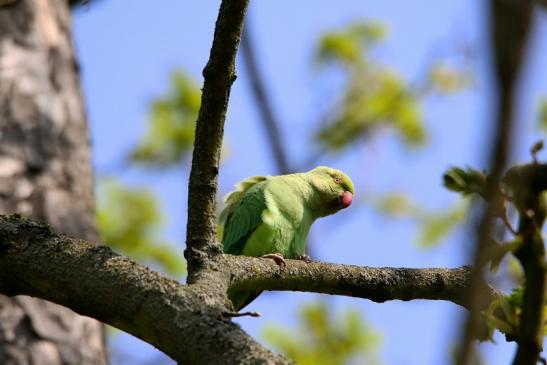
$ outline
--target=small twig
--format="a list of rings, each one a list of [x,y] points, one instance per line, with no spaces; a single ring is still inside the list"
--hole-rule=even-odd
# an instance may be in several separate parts
[[[514,235],[518,235],[518,233],[511,224],[508,219],[507,216],[506,212],[505,211],[501,217],[502,221],[508,230]]]
[[[235,318],[236,317],[242,317],[246,316],[255,317],[259,317],[262,315],[258,312],[248,311],[250,312],[222,312],[223,316]]]
[[[533,160],[534,164],[538,164],[537,154],[543,149],[544,145],[543,140],[539,140],[532,146],[530,150],[531,156]]]

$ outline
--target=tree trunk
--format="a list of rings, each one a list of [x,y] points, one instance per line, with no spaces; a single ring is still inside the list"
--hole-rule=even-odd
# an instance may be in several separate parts
[[[94,242],[98,239],[94,215],[93,177],[91,164],[88,131],[71,35],[71,14],[66,0],[19,0],[7,5],[0,4],[0,213],[18,212],[26,216],[47,222],[58,231]],[[78,315],[66,308],[44,301],[22,296],[14,297],[0,296],[0,364],[8,365],[107,364],[103,326],[95,320]]]

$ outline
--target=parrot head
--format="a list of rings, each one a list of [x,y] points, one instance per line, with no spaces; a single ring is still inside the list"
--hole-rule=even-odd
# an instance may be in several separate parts
[[[339,170],[323,166],[320,166],[308,172],[311,184],[318,196],[320,201],[319,208],[319,217],[328,216],[348,207],[352,202],[355,192],[352,180],[345,174]]]

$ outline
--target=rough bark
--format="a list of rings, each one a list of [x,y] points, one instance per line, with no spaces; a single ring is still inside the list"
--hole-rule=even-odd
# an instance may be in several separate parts
[[[222,1],[215,28],[214,37],[209,60],[203,71],[204,81],[201,104],[196,127],[194,147],[189,183],[188,218],[185,256],[188,262],[188,283],[196,283],[200,278],[207,277],[207,267],[215,256],[221,254],[221,248],[216,242],[216,196],[218,185],[219,162],[224,130],[224,125],[232,83],[236,80],[235,61],[242,30],[244,19],[248,4],[248,0],[235,0],[233,1]]]
[[[71,39],[71,17],[66,0],[20,0],[0,7],[0,213],[17,212],[41,221],[47,221],[58,231],[97,242],[97,235],[94,218],[93,180],[86,120],[78,76],[78,70]],[[103,326],[95,320],[79,316],[67,309],[44,301],[21,296],[11,298],[0,296],[0,364],[34,365],[77,364],[107,364]]]
[[[195,284],[185,286],[113,252],[108,247],[95,245],[55,233],[49,227],[26,220],[18,216],[0,216],[0,293],[11,295],[25,294],[40,297],[64,305],[81,314],[93,317],[119,328],[152,344],[176,360],[188,364],[289,363],[287,359],[277,357],[259,345],[229,319],[232,315],[218,299],[216,292]],[[220,255],[217,280],[225,282],[225,286],[244,289],[289,290],[308,291],[359,297],[376,301],[426,299],[448,300],[461,305],[465,302],[463,295],[469,287],[471,269],[467,267],[452,269],[416,269],[370,268],[322,263],[305,263],[289,259],[284,269],[266,259]],[[498,295],[493,289],[491,295]]]
[[[217,298],[216,293],[198,285],[183,286],[175,280],[166,277],[115,253],[106,246],[96,246],[83,241],[55,234],[49,227],[14,216],[0,218],[0,288],[0,293],[11,295],[25,294],[40,297],[65,306],[81,314],[89,316],[121,329],[155,346],[179,362],[186,364],[243,364],[255,362],[262,363],[286,363],[287,361],[277,357],[254,341],[225,315],[226,311]]]
[[[413,300],[422,299],[450,301],[463,307],[468,308],[466,297],[471,281],[472,268],[466,266],[452,269],[440,268],[426,268],[422,269],[406,268],[376,268],[318,262],[307,263],[297,260],[286,260],[288,267],[280,267],[270,260],[259,260],[247,257],[225,256],[230,262],[232,276],[231,287],[238,289],[284,290],[309,292],[356,297],[370,300],[379,303],[391,300]],[[487,290],[484,294],[490,300],[502,294],[494,288],[487,286]]]

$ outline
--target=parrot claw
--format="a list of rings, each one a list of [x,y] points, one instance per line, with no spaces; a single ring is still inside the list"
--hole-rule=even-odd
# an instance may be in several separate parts
[[[297,260],[301,260],[307,263],[311,263],[312,261],[312,260],[309,255],[304,254],[302,255],[301,255],[296,258]]]
[[[273,259],[276,264],[280,266],[286,266],[286,263],[284,258],[282,254],[278,253],[274,253],[270,254],[267,254],[260,257],[265,258]]]

